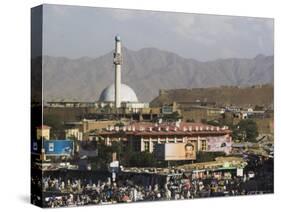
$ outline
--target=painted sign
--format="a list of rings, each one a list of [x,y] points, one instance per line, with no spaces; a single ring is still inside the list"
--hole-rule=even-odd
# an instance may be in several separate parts
[[[194,144],[190,142],[191,143],[174,143],[158,144],[156,145],[156,149],[155,151],[157,159],[162,160],[195,160],[196,158],[196,149]]]
[[[74,144],[72,140],[47,140],[49,141],[44,141],[44,147],[46,156],[47,155],[71,155],[73,152],[74,148]]]

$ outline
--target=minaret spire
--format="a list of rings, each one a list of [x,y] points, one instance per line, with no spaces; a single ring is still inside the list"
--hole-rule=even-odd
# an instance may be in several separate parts
[[[115,66],[115,106],[116,108],[120,108],[121,106],[121,96],[120,91],[121,93],[121,70],[122,60],[121,43],[121,39],[119,35],[116,35],[115,38],[115,49],[113,62]]]

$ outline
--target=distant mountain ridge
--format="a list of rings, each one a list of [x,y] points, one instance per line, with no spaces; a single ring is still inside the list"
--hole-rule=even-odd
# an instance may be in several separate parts
[[[157,96],[160,89],[174,89],[216,87],[223,85],[226,86],[239,86],[261,84],[273,84],[274,68],[274,56],[269,56],[259,55],[251,59],[236,58],[224,59],[219,59],[212,61],[202,62],[192,59],[184,58],[174,53],[160,50],[155,48],[145,48],[138,51],[133,51],[123,47],[122,82],[134,89],[140,101],[149,102]],[[97,101],[103,89],[114,82],[113,51],[97,58],[84,57],[77,59],[70,59],[62,57],[57,57],[43,56],[43,87],[45,101],[67,100],[84,101]]]

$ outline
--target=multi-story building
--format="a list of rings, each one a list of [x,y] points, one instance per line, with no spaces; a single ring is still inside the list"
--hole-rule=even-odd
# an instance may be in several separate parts
[[[230,154],[232,142],[231,131],[226,126],[222,127],[217,127],[200,123],[178,122],[168,123],[134,122],[127,125],[121,126],[112,125],[105,128],[98,132],[96,132],[91,135],[93,140],[103,137],[105,144],[110,145],[114,142],[124,142],[124,145],[135,151],[143,151],[154,152],[156,144],[169,143],[189,143],[194,148],[196,152],[200,151],[211,152],[224,152]]]
[[[83,140],[83,134],[80,130],[79,128],[68,128],[70,129],[65,129],[65,138],[67,139],[71,139],[75,138],[76,140],[81,141]]]

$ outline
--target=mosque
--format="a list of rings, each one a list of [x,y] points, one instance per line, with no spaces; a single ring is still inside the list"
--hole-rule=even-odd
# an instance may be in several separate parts
[[[121,102],[133,102],[137,103],[138,101],[138,99],[133,89],[127,85],[123,84],[121,84],[120,97],[121,95]],[[102,91],[99,100],[101,102],[115,102],[115,85],[113,84],[111,84]]]
[[[139,102],[139,101],[136,94],[132,88],[127,85],[122,83],[121,80],[121,67],[123,62],[122,53],[121,43],[121,39],[119,35],[115,36],[115,50],[113,54],[113,62],[115,66],[115,82],[104,89],[101,93],[98,101],[97,104],[101,107],[110,106],[108,107],[119,109],[119,108],[128,109],[132,112],[138,112],[140,109],[149,107],[149,103],[145,103]]]
[[[46,106],[53,107],[66,107],[73,108],[71,107],[85,108],[89,107],[100,108],[108,107],[115,110],[122,112],[136,113],[140,112],[140,110],[144,109],[149,108],[149,103],[140,102],[137,97],[136,93],[132,88],[125,84],[121,83],[121,70],[123,61],[122,52],[121,39],[119,35],[115,35],[115,50],[113,54],[113,63],[115,66],[115,82],[103,89],[101,93],[98,101],[92,102],[68,102],[70,101],[64,102],[58,101],[47,102]]]

